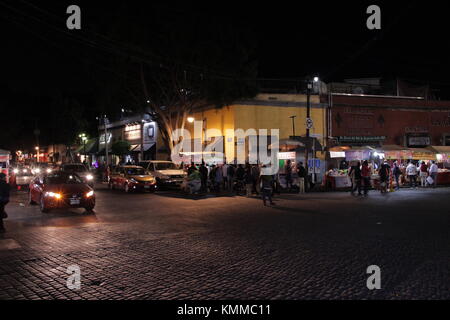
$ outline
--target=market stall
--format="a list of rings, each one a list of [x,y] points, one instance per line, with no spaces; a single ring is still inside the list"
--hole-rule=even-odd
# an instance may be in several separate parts
[[[6,174],[7,180],[8,182],[9,180],[9,165],[10,153],[9,151],[0,149],[0,172]]]
[[[431,149],[435,151],[436,155],[436,160],[439,168],[437,180],[437,184],[440,185],[450,185],[450,146],[432,146]]]

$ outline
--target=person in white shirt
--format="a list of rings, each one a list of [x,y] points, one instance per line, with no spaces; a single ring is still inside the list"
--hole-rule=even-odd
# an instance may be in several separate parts
[[[227,176],[228,174],[228,165],[225,160],[224,164],[222,166],[223,185],[224,190],[228,189],[228,180]]]
[[[416,187],[417,177],[417,167],[410,161],[406,169],[406,173],[410,182],[411,189]]]
[[[429,172],[430,176],[433,180],[433,184],[432,185],[434,189],[437,185],[438,169],[437,163],[436,165],[435,161],[432,161],[432,163],[429,169]]]

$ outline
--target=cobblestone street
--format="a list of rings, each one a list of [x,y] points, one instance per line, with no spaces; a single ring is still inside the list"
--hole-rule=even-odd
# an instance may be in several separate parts
[[[85,214],[82,210],[58,210],[43,214],[37,206],[29,206],[26,193],[15,194],[7,208],[9,218],[5,221],[7,232],[0,237],[0,299],[450,299],[450,208],[448,204],[450,189],[420,190],[405,189],[385,196],[373,191],[368,198],[355,198],[346,193],[314,193],[306,195],[289,194],[278,196],[274,207],[264,207],[260,198],[214,197],[191,199],[170,191],[153,194],[126,194],[98,186],[96,215]],[[368,290],[366,268],[377,264],[381,269],[381,290]],[[81,268],[81,290],[67,289],[67,267],[76,264]]]

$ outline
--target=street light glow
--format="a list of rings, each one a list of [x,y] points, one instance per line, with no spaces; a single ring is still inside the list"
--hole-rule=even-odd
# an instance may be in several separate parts
[[[189,123],[193,123],[195,119],[193,118],[195,117],[188,117],[187,120]]]
[[[318,82],[319,81],[319,77],[315,76],[313,79],[314,82]]]

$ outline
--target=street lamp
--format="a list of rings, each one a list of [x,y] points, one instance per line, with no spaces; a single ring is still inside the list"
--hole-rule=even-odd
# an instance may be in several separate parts
[[[195,118],[193,117],[188,117],[187,120],[189,123],[193,123],[195,120]]]
[[[36,155],[37,159],[36,160],[38,164],[39,162],[39,147],[37,146],[35,147],[36,153]]]
[[[295,118],[298,116],[294,115],[292,116],[288,117],[292,119],[293,137],[295,140]]]
[[[319,82],[319,77],[315,75],[312,79],[310,78],[306,80],[307,84],[307,105],[306,128],[306,135],[305,158],[305,167],[307,175],[307,180],[305,185],[305,189],[308,189],[309,183],[308,185],[309,179],[309,166],[310,134],[310,129],[312,129],[313,125],[313,121],[311,117],[311,103],[310,101],[311,91],[313,88],[313,84]],[[315,164],[313,162],[313,168],[315,168]]]
[[[79,135],[80,138],[83,143],[83,149],[84,161],[86,161],[86,145],[87,137],[85,133],[83,133]]]

